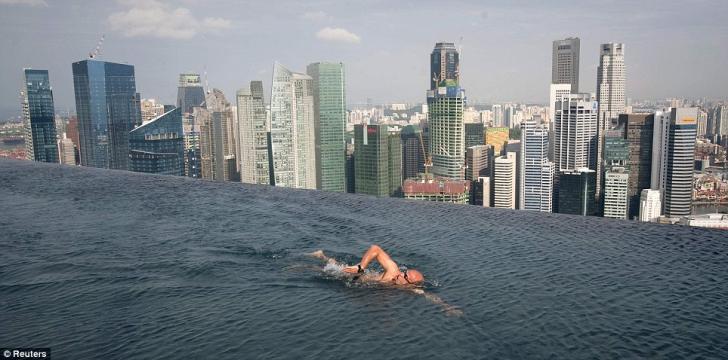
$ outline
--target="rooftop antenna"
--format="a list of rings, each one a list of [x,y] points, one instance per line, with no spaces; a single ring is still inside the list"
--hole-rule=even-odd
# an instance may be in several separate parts
[[[97,44],[94,50],[89,53],[89,59],[94,59],[98,57],[100,55],[105,36],[103,33]]]

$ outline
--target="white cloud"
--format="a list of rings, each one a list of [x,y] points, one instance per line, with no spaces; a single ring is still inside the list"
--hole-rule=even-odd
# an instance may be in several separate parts
[[[306,12],[301,15],[300,18],[305,20],[316,21],[320,21],[329,19],[329,16],[323,11],[309,11],[311,12]]]
[[[138,0],[125,0],[119,2],[130,7],[128,10],[114,13],[107,18],[112,30],[121,32],[126,37],[150,37],[172,39],[190,39],[200,33],[214,33],[231,27],[230,20],[213,17],[206,17],[199,20],[189,9],[181,7],[176,8],[157,0],[142,1]]]
[[[0,0],[0,4],[3,5],[16,5],[37,6],[48,6],[48,3],[44,0]]]
[[[341,28],[336,28],[326,27],[317,32],[316,37],[319,39],[326,41],[338,42],[353,43],[359,43],[361,39],[359,36],[345,29]]]

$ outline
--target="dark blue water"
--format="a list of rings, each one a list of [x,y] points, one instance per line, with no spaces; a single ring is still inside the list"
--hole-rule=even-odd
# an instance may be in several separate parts
[[[180,358],[450,358],[728,358],[728,233],[693,228],[430,203],[204,181],[7,160],[0,160],[0,346],[51,347],[54,358]],[[422,296],[399,290],[356,286],[321,271],[323,264],[302,254],[319,249],[351,263],[372,243],[378,243],[402,264],[420,269],[429,280],[427,291],[462,311],[462,316],[453,316]]]

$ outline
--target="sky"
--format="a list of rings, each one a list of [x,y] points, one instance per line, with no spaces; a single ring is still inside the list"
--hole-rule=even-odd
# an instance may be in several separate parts
[[[49,69],[57,112],[75,111],[71,63],[87,58],[103,34],[104,42],[98,59],[135,65],[137,89],[143,98],[155,98],[174,105],[179,72],[207,73],[209,86],[221,89],[233,103],[235,91],[253,80],[263,80],[268,98],[274,60],[294,71],[305,72],[307,64],[319,61],[344,62],[346,70],[346,90],[349,104],[359,104],[371,99],[374,103],[423,102],[429,83],[429,56],[436,41],[455,42],[461,50],[461,83],[472,102],[547,102],[551,72],[551,41],[575,36],[581,39],[580,90],[594,92],[600,43],[624,42],[628,98],[657,99],[672,97],[728,99],[728,0],[650,0],[550,1],[505,0],[489,1],[369,0],[245,1],[233,0],[0,0],[0,117],[20,113],[19,91],[22,85],[22,68]]]

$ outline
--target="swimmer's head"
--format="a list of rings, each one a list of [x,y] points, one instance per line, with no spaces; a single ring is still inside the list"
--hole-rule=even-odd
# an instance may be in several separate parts
[[[411,284],[419,285],[423,283],[424,281],[424,276],[419,271],[412,269],[408,269],[403,272],[404,277],[407,282]]]

